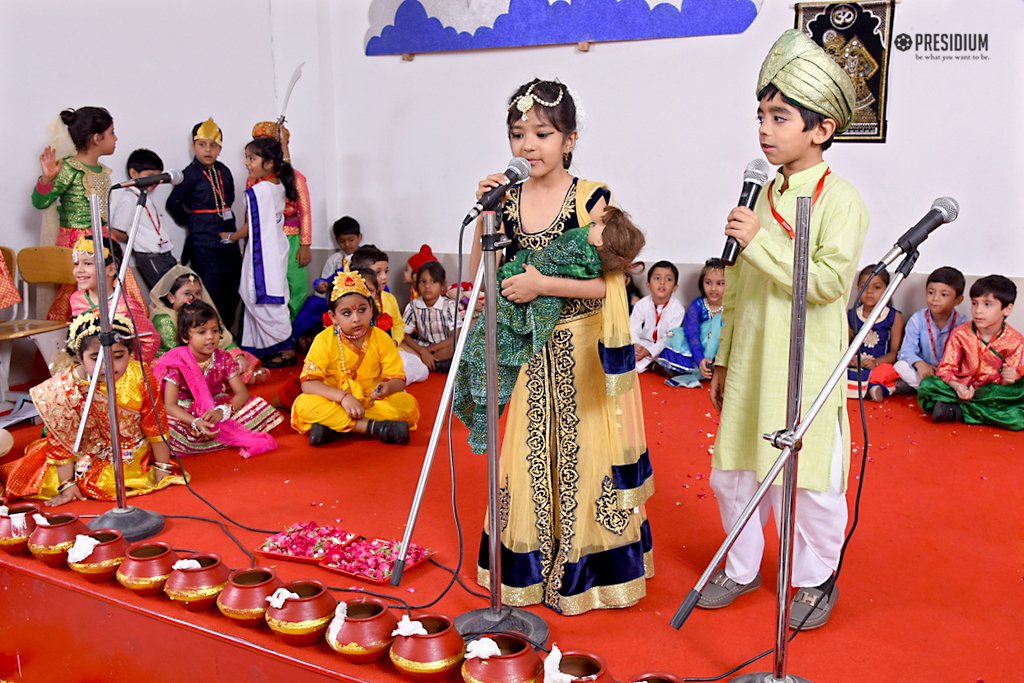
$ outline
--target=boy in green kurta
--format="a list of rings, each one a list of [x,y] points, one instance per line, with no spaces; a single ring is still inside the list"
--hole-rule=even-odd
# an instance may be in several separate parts
[[[839,361],[848,343],[846,303],[868,226],[868,212],[855,187],[829,170],[822,157],[834,134],[847,129],[853,117],[854,88],[847,74],[818,46],[800,31],[788,30],[775,43],[761,67],[757,85],[759,141],[767,160],[781,167],[752,210],[739,206],[729,214],[725,233],[737,239],[744,249],[735,266],[727,270],[723,334],[710,389],[713,406],[722,413],[712,464],[711,485],[717,496],[724,528],[729,530],[780,453],[760,436],[785,427],[788,349],[792,300],[793,224],[797,196],[812,196],[803,405],[809,405]],[[842,387],[838,385],[805,437],[799,459],[792,583],[799,589],[790,609],[790,627],[796,627],[806,616],[805,629],[823,626],[838,596],[833,580],[847,521],[845,493],[849,456],[848,420]],[[725,567],[708,584],[698,604],[708,609],[721,608],[760,585],[759,569],[764,545],[763,528],[772,507],[780,519],[781,485],[776,485],[731,549]]]

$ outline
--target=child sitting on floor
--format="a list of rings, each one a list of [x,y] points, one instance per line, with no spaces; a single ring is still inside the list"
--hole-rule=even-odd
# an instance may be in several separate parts
[[[100,323],[98,309],[93,308],[75,317],[68,330],[67,351],[76,360],[74,365],[31,389],[30,394],[45,425],[45,436],[31,443],[22,458],[0,467],[0,476],[9,497],[29,497],[45,500],[47,506],[56,506],[78,499],[115,500],[116,491],[111,454],[111,435],[104,382],[100,384],[87,416],[82,416],[90,379],[100,352]],[[166,430],[166,417],[162,405],[151,402],[147,384],[155,390],[156,382],[138,361],[132,360],[135,332],[128,319],[116,314],[110,325],[116,341],[108,348],[115,378],[119,434],[125,489],[128,496],[142,495],[171,485],[186,483],[170,460],[168,448],[161,438],[161,432]],[[87,421],[81,445],[75,450],[75,442],[81,419]]]
[[[433,253],[431,247],[427,244],[422,244],[418,252],[409,258],[403,271],[403,280],[409,289],[409,300],[412,301],[419,297],[417,289],[417,274],[422,266],[429,262],[438,260]]]
[[[630,316],[630,324],[634,342],[637,373],[645,372],[658,357],[667,344],[669,330],[680,325],[684,315],[683,304],[673,296],[678,286],[678,268],[668,261],[658,261],[652,265],[647,274],[647,281],[650,294],[640,299],[632,309]]]
[[[723,321],[725,282],[725,266],[723,260],[712,258],[706,261],[701,271],[698,283],[700,295],[689,304],[681,327],[669,331],[667,345],[656,362],[675,375],[665,382],[670,386],[694,388],[700,386],[700,381],[711,379],[714,360],[718,350]]]
[[[73,274],[77,282],[77,290],[71,294],[70,301],[71,316],[75,316],[97,307],[98,293],[98,285],[96,277],[96,262],[94,242],[91,237],[81,237],[74,246],[72,256],[74,263]],[[124,315],[139,332],[142,359],[149,364],[156,356],[159,348],[159,338],[150,320],[144,304],[131,296],[123,288],[115,306],[117,314]],[[103,238],[104,270],[107,297],[110,305],[114,304],[113,296],[119,263],[111,249],[111,245],[108,238]]]
[[[416,398],[404,391],[405,384],[401,361],[394,343],[382,330],[373,326],[375,303],[362,275],[345,270],[335,278],[331,291],[329,317],[333,324],[316,336],[305,360],[300,377],[303,392],[292,404],[291,425],[300,433],[310,433],[310,446],[318,446],[344,433],[352,432],[369,434],[385,443],[400,444],[408,443],[410,430],[415,429],[420,414]]]
[[[389,273],[389,256],[372,245],[363,245],[351,257],[351,270],[369,269],[374,273],[377,284],[374,296],[378,310],[378,314],[375,325],[388,333],[398,348],[401,357],[406,378],[406,385],[424,381],[429,377],[429,370],[419,355],[408,350],[401,345],[406,335],[405,323],[396,297],[387,288]]]
[[[202,300],[183,305],[178,312],[178,335],[183,344],[165,353],[156,364],[155,373],[161,384],[164,404],[170,423],[169,442],[177,454],[198,454],[236,446],[244,458],[277,448],[276,440],[267,433],[283,421],[283,417],[261,397],[250,397],[235,360],[225,351],[219,348],[221,333],[221,321],[214,308]]]
[[[156,284],[150,293],[150,303],[153,314],[152,322],[159,335],[160,341],[159,354],[165,353],[180,345],[178,330],[178,311],[186,304],[201,300],[212,307],[213,303],[201,280],[195,272],[186,266],[179,265],[171,268]],[[260,383],[268,379],[269,373],[255,356],[241,349],[235,342],[231,334],[222,324],[221,331],[220,348],[229,353],[236,362],[243,381],[248,385]]]
[[[904,336],[894,368],[900,380],[894,382],[894,389],[903,389],[908,392],[915,391],[923,378],[934,375],[943,355],[951,333],[966,320],[966,316],[957,312],[956,307],[962,302],[966,279],[957,268],[943,266],[929,274],[926,285],[926,306],[912,315],[906,325]]]
[[[861,384],[870,396],[873,386],[878,386],[874,393],[880,397],[883,385],[892,381],[891,368],[884,367],[895,362],[898,351],[902,343],[905,320],[903,314],[888,304],[864,340],[857,357],[851,360],[848,370],[848,397],[856,399],[859,395]],[[871,277],[875,267],[874,263],[863,268],[858,275],[857,290],[864,289],[858,306],[848,310],[849,337],[851,341],[859,331],[879,300],[890,281],[890,274],[884,269],[877,275]],[[864,287],[870,276],[872,280]]]
[[[343,216],[333,223],[332,231],[337,249],[326,261],[321,273],[321,279],[328,282],[315,288],[318,295],[325,298],[329,290],[330,284],[336,272],[343,269],[349,265],[351,256],[358,248],[362,239],[361,228],[357,220],[349,216]]]
[[[404,349],[417,355],[431,371],[446,373],[450,368],[454,350],[456,303],[443,294],[446,290],[446,272],[438,261],[428,261],[421,266],[416,275],[416,289],[419,296],[408,303],[405,310],[404,317],[406,335],[402,342]]]
[[[962,421],[969,424],[988,424],[1013,430],[1024,430],[1024,382],[1020,381],[1024,366],[1024,337],[1005,322],[1012,311],[1016,295],[1016,287],[1012,281],[1002,275],[991,275],[975,281],[970,290],[972,321],[964,323],[953,331],[935,375],[925,377],[918,387],[920,407],[931,414],[933,422]]]

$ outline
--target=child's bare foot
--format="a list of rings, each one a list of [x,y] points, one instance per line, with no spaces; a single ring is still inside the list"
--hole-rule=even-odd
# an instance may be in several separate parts
[[[875,402],[882,402],[884,398],[882,387],[878,386],[873,386],[868,389],[867,395],[868,394],[869,399]]]
[[[44,503],[47,507],[56,507],[70,502],[74,500],[84,500],[85,496],[81,492],[75,483],[62,491]]]

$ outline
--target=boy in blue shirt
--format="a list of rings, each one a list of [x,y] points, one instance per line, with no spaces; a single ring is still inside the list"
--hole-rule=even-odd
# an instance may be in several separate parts
[[[964,275],[955,268],[944,265],[928,275],[926,286],[926,306],[912,315],[907,323],[902,344],[894,367],[906,389],[897,381],[897,391],[916,391],[921,381],[926,377],[934,375],[941,360],[951,332],[959,325],[967,321],[968,317],[954,310],[963,300],[965,285]]]

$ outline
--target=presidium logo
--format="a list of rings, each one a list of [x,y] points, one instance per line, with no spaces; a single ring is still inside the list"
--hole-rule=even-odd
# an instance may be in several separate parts
[[[913,34],[901,33],[896,36],[893,43],[898,50],[905,52],[914,49],[916,60],[943,61],[989,61],[989,37],[987,33],[917,33]]]

